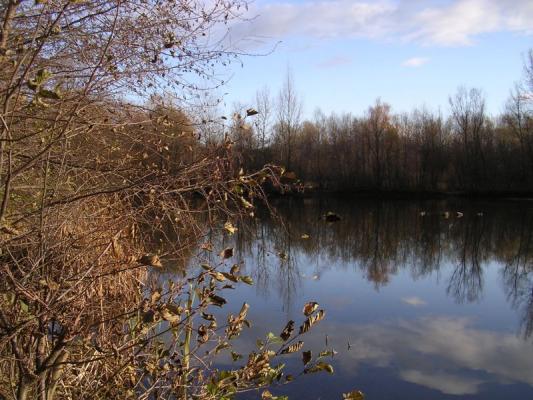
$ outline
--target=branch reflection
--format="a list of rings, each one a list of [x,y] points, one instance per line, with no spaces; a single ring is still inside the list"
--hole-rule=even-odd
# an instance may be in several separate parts
[[[321,275],[333,268],[350,268],[360,272],[377,290],[391,283],[399,271],[406,270],[416,279],[440,273],[444,266],[452,266],[452,272],[446,274],[446,292],[458,303],[478,302],[483,295],[484,271],[492,262],[501,265],[502,282],[509,302],[523,315],[523,333],[528,337],[533,331],[533,212],[522,202],[496,203],[449,201],[353,201],[337,199],[302,199],[292,198],[273,203],[282,222],[260,213],[257,219],[239,232],[236,249],[246,264],[255,266],[252,272],[262,296],[276,295],[283,299],[284,309],[288,311],[298,295],[303,279],[320,279]],[[343,217],[339,222],[327,223],[321,216],[331,210]]]

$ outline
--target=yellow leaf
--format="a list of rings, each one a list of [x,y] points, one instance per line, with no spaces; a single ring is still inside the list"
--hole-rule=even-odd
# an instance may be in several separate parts
[[[238,229],[229,221],[224,224],[224,229],[226,229],[230,234],[234,234]]]

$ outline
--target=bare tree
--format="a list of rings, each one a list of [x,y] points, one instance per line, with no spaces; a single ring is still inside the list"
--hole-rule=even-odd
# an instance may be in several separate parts
[[[377,99],[374,106],[370,107],[368,110],[366,128],[370,137],[369,147],[373,156],[373,161],[374,183],[378,189],[383,186],[383,167],[385,148],[384,144],[388,130],[390,130],[391,126],[390,106],[386,103],[382,103],[380,99]]]
[[[278,96],[277,119],[277,130],[276,134],[283,148],[285,168],[291,172],[293,157],[293,142],[300,126],[300,122],[302,110],[302,104],[294,86],[294,80],[291,71],[288,69],[283,86]]]
[[[461,140],[463,153],[462,157],[459,161],[462,176],[468,180],[467,184],[471,190],[478,190],[480,182],[486,179],[486,162],[483,150],[483,138],[485,119],[485,102],[481,90],[475,88],[468,90],[464,87],[459,87],[454,97],[449,98],[452,117],[454,124],[456,133]]]
[[[260,153],[261,153],[261,163],[264,164],[268,161],[265,154],[266,148],[269,143],[272,126],[273,111],[273,104],[268,86],[256,92],[255,100],[255,104],[257,108],[258,114],[255,118],[254,126],[255,126],[256,135],[258,136]]]
[[[521,180],[524,182],[533,169],[533,116],[530,109],[529,100],[527,95],[520,85],[516,85],[507,102],[505,111],[504,120],[507,125],[519,144],[520,152],[521,174]]]

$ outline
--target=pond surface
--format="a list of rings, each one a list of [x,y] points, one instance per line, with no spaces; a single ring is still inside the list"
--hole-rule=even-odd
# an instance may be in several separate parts
[[[533,275],[533,201],[367,201],[348,199],[289,199],[272,202],[283,224],[265,215],[225,242],[235,246],[235,258],[244,262],[246,272],[254,277],[255,286],[240,286],[227,297],[231,310],[238,310],[244,300],[251,305],[249,317],[253,325],[238,342],[237,349],[244,353],[252,351],[257,338],[263,338],[270,330],[278,335],[288,320],[302,321],[302,307],[308,301],[317,301],[326,312],[326,317],[304,339],[304,349],[322,350],[326,342],[338,352],[331,361],[336,373],[300,376],[289,385],[272,389],[274,395],[286,394],[293,399],[342,399],[342,393],[357,389],[363,391],[368,399],[533,399]],[[288,371],[302,370],[300,357],[284,356]],[[328,223],[319,217],[330,210],[341,216],[340,222]],[[241,398],[259,398],[255,392]]]

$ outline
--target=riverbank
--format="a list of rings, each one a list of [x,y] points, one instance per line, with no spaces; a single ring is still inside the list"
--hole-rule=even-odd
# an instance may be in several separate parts
[[[267,191],[269,198],[280,197],[301,197],[308,198],[329,196],[340,197],[374,198],[385,199],[445,199],[450,198],[481,199],[510,200],[514,199],[525,200],[533,200],[533,191],[433,191],[370,189],[327,190],[316,188],[302,189],[294,187],[290,185],[285,185],[282,191],[278,190],[268,189]]]

